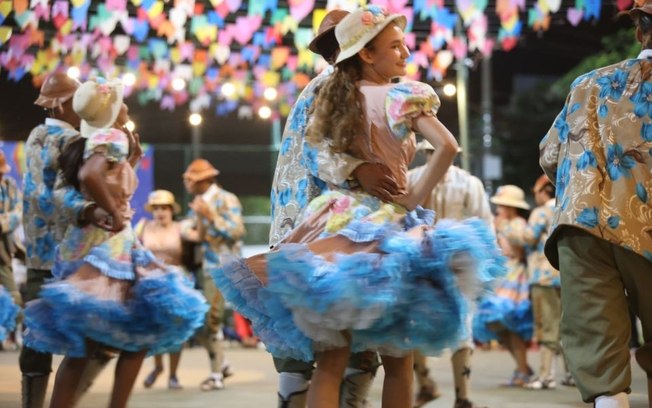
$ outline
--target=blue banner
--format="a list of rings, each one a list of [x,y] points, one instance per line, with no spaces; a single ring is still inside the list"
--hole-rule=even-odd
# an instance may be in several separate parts
[[[136,173],[139,181],[137,189],[131,201],[131,205],[135,212],[133,221],[134,226],[146,213],[143,207],[147,200],[149,193],[154,189],[154,150],[153,146],[143,143],[142,147],[144,155],[136,169]],[[18,186],[22,189],[22,180],[26,166],[25,159],[24,142],[17,142],[8,141],[4,142],[0,142],[0,148],[4,153],[11,170],[8,175],[16,180]]]

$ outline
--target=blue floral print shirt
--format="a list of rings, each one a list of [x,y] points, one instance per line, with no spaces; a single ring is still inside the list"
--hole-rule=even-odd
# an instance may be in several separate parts
[[[191,210],[188,214],[186,219],[181,223],[181,233],[184,238],[192,240],[192,231],[204,230],[204,235],[200,237],[203,251],[203,268],[208,269],[220,266],[219,255],[230,254],[236,256],[241,256],[242,240],[246,232],[243,221],[241,204],[236,195],[222,188],[216,184],[212,185],[201,197],[208,205],[211,210],[212,215],[210,219],[200,217]]]
[[[10,234],[14,232],[21,222],[22,216],[22,197],[14,179],[4,175],[0,184],[0,232]]]
[[[304,138],[309,119],[309,111],[316,96],[316,91],[334,70],[331,66],[309,83],[299,96],[287,119],[282,139],[271,190],[271,213],[272,219],[269,238],[270,246],[276,245],[287,233],[293,229],[299,217],[309,202],[316,197],[326,188],[328,183],[345,188],[349,186],[349,178],[357,166],[364,162],[347,154],[331,152],[327,140],[317,145],[308,143]]]
[[[543,205],[535,208],[530,214],[527,227],[515,230],[508,228],[503,229],[503,234],[512,242],[525,246],[527,257],[527,265],[529,284],[534,285],[560,287],[560,282],[559,271],[553,267],[547,259],[544,252],[545,243],[548,239],[550,230],[555,213],[555,199],[551,199]]]
[[[652,145],[652,50],[644,50],[638,57],[592,71],[577,78],[573,83],[565,104],[548,133],[540,143],[540,163],[547,176],[556,183],[556,210],[554,215],[550,243],[546,248],[546,254],[554,266],[559,266],[554,235],[560,226],[567,225],[583,229],[598,237],[635,252],[652,261]]]
[[[25,148],[26,156],[26,171],[23,178],[23,222],[25,233],[26,265],[29,268],[50,270],[54,264],[56,245],[61,239],[68,225],[77,223],[80,215],[90,202],[86,201],[80,192],[65,182],[59,170],[58,158],[70,141],[79,134],[70,124],[59,120],[48,118],[45,123],[34,128],[28,137]]]

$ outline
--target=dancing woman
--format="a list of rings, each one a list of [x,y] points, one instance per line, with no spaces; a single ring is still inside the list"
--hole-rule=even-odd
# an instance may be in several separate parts
[[[83,227],[69,226],[59,247],[57,258],[53,271],[54,281],[43,286],[40,298],[29,303],[24,315],[28,328],[25,334],[25,344],[36,350],[66,356],[59,367],[50,407],[71,407],[74,394],[88,360],[95,353],[107,348],[119,352],[110,404],[111,408],[125,407],[142,362],[148,351],[155,353],[177,348],[202,324],[206,306],[202,296],[183,284],[180,273],[158,260],[138,242],[129,222],[133,213],[128,203],[138,182],[133,168],[139,157],[138,141],[131,133],[109,127],[115,123],[123,106],[121,82],[98,79],[81,84],[73,98],[73,109],[81,118],[81,138],[67,147],[61,158],[61,167],[69,183],[112,216],[103,228],[90,224]]]
[[[499,270],[497,250],[488,229],[478,220],[463,223],[443,222],[433,229],[434,213],[417,207],[442,177],[452,162],[458,147],[454,138],[436,117],[439,101],[432,87],[417,82],[393,83],[392,79],[405,75],[409,53],[404,40],[405,16],[386,13],[381,7],[370,6],[353,11],[337,25],[335,32],[340,48],[334,72],[320,89],[307,137],[316,143],[326,139],[334,151],[345,152],[368,162],[385,164],[400,188],[389,204],[359,190],[343,190],[333,187],[310,203],[303,220],[272,252],[243,260],[224,260],[223,267],[210,271],[226,297],[243,315],[249,318],[269,351],[276,356],[318,361],[308,397],[309,407],[334,407],[338,405],[339,387],[350,351],[379,350],[385,370],[383,407],[406,407],[411,405],[412,349],[419,349],[431,355],[455,343],[461,334],[465,305],[457,281],[467,281],[480,270],[488,279]],[[407,168],[416,151],[415,131],[419,132],[437,149],[412,191],[407,191]]]

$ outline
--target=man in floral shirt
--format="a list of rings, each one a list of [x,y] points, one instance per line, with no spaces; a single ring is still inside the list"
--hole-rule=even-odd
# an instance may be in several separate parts
[[[581,76],[574,81],[564,107],[540,145],[540,163],[548,177],[556,183],[556,207],[551,235],[546,246],[546,254],[551,263],[561,271],[562,305],[561,336],[571,372],[585,402],[595,402],[595,407],[629,407],[627,394],[631,381],[629,348],[630,324],[628,304],[642,322],[645,344],[636,354],[638,362],[648,374],[648,390],[652,376],[652,297],[646,292],[652,285],[652,153],[652,0],[646,0],[630,12],[636,26],[636,36],[643,48],[638,57],[596,70]]]
[[[22,216],[22,199],[21,194],[16,185],[14,179],[6,175],[11,169],[6,160],[4,152],[0,151],[0,286],[3,286],[12,297],[16,305],[22,305],[21,297],[15,283],[11,264],[14,250],[13,234],[20,224]]]
[[[72,97],[80,84],[63,73],[55,73],[46,79],[42,85],[40,94],[35,103],[48,111],[48,117],[43,124],[33,129],[28,138],[25,149],[27,167],[23,182],[23,222],[25,233],[25,239],[27,278],[26,302],[37,298],[42,284],[51,277],[56,253],[56,244],[62,237],[68,224],[91,222],[101,224],[109,215],[93,203],[85,200],[80,192],[65,183],[60,173],[58,160],[68,143],[80,134],[74,128],[79,126],[80,120],[72,108]],[[51,355],[37,352],[27,347],[22,347],[20,357],[20,366],[22,374],[22,395],[24,407],[43,407],[52,360]],[[80,392],[88,388],[95,377],[108,360],[108,356],[99,355],[90,361],[80,385]]]
[[[220,171],[205,159],[196,159],[188,167],[183,175],[183,181],[187,191],[195,197],[189,205],[191,210],[187,220],[182,223],[182,235],[185,239],[201,243],[203,258],[198,279],[202,286],[202,290],[210,306],[203,329],[199,333],[198,339],[206,349],[209,356],[211,373],[199,386],[204,391],[220,390],[224,388],[223,379],[231,374],[230,369],[224,358],[224,351],[218,337],[223,321],[224,307],[224,299],[210,275],[209,271],[220,266],[219,256],[224,254],[241,255],[242,239],[245,233],[241,203],[235,195],[219,186],[215,180]]]

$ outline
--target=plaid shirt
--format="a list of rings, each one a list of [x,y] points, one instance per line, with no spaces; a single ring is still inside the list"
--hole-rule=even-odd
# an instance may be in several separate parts
[[[631,59],[584,74],[574,81],[564,107],[540,145],[540,163],[549,178],[555,182],[557,206],[553,219],[551,237],[545,251],[553,265],[557,264],[555,234],[559,226],[567,225],[583,229],[595,236],[637,253],[652,261],[652,102],[652,50],[644,50],[637,59]]]
[[[48,118],[44,125],[40,125],[33,129],[29,136],[25,146],[27,168],[23,180],[23,222],[25,233],[26,265],[29,268],[50,270],[54,264],[57,242],[61,241],[67,225],[76,224],[81,213],[89,204],[77,190],[66,184],[59,172],[59,156],[66,146],[79,133],[64,121]]]

